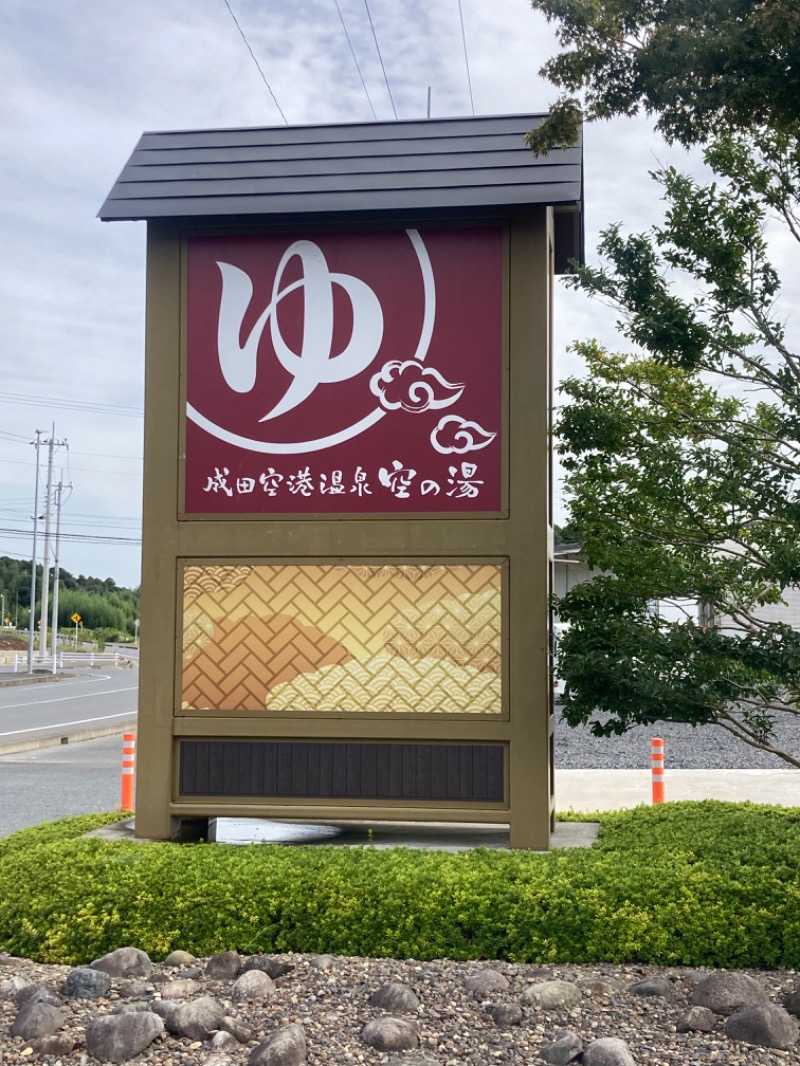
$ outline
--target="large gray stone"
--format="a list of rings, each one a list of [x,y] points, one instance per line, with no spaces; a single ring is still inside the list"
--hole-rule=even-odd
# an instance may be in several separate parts
[[[521,1023],[523,1015],[522,1009],[519,1005],[514,1003],[511,1004],[500,1003],[496,1004],[489,1004],[486,1008],[486,1012],[492,1019],[497,1027],[504,1028],[508,1028]]]
[[[181,950],[175,950],[168,955],[163,961],[163,965],[169,967],[177,967],[188,966],[197,961],[196,957],[189,953]]]
[[[624,987],[620,982],[606,977],[578,980],[577,985],[584,991],[599,995],[610,997],[617,996],[623,991]]]
[[[207,1040],[211,1033],[219,1029],[226,1013],[223,1007],[217,1000],[210,996],[204,996],[191,1002],[182,1004],[167,1015],[165,1022],[170,1030],[193,1040]]]
[[[525,1006],[541,1010],[570,1009],[579,1005],[582,1000],[582,993],[579,987],[572,983],[559,980],[552,980],[533,984],[528,986],[520,997],[520,1002]]]
[[[510,986],[508,979],[497,970],[485,969],[466,978],[464,982],[465,988],[479,998],[483,998],[499,992],[506,992]]]
[[[306,1045],[305,1032],[301,1024],[292,1024],[282,1027],[262,1041],[253,1050],[249,1059],[249,1066],[301,1066],[306,1060]]]
[[[582,1055],[581,1066],[636,1066],[635,1060],[627,1044],[623,1040],[616,1038],[602,1038],[589,1045]]]
[[[20,1009],[11,1028],[11,1034],[27,1040],[31,1040],[52,1034],[63,1025],[65,1017],[61,1010],[48,1003],[34,1002],[27,1004]]]
[[[153,985],[146,980],[141,978],[134,978],[121,981],[116,990],[121,997],[128,998],[138,998],[147,995],[152,989]]]
[[[51,1035],[44,1036],[29,1043],[35,1054],[41,1058],[50,1057],[57,1059],[70,1055],[74,1049],[76,1041],[69,1033],[56,1033]]]
[[[105,997],[111,989],[111,977],[103,971],[87,967],[77,967],[70,971],[65,980],[62,990],[64,995],[75,998],[97,999]]]
[[[697,1006],[704,1006],[719,1015],[728,1015],[747,1007],[754,1006],[768,1002],[767,992],[757,981],[743,973],[722,971],[710,975],[697,984],[692,993],[691,1004]]]
[[[137,1000],[127,1000],[118,1003],[113,1009],[111,1013],[116,1014],[136,1013],[147,1012],[151,1010],[151,1004],[149,1001]]]
[[[784,1007],[791,1015],[800,1016],[800,986],[786,995],[784,999]]]
[[[172,1030],[168,1020],[182,1004],[178,1001],[169,999],[154,999],[151,1003],[151,1010],[165,1021],[166,1028]]]
[[[284,976],[296,968],[293,964],[285,963],[265,955],[255,955],[247,958],[242,966],[242,973],[252,970],[260,970],[273,979]]]
[[[420,1001],[412,989],[401,982],[390,982],[385,984],[369,997],[369,1003],[373,1006],[396,1013],[414,1013],[420,1008]]]
[[[408,1019],[385,1016],[373,1020],[366,1024],[362,1032],[362,1040],[369,1046],[383,1052],[414,1050],[419,1046],[419,1029],[416,1022]]]
[[[700,1006],[693,1006],[682,1015],[676,1024],[676,1031],[680,1033],[693,1032],[712,1032],[718,1017],[708,1008]]]
[[[47,985],[42,983],[36,983],[27,985],[18,991],[14,999],[16,1006],[20,1009],[25,1006],[32,1003],[45,1003],[55,1006],[61,1005],[61,997]]]
[[[211,1046],[216,1050],[222,1052],[234,1052],[239,1050],[239,1041],[230,1033],[220,1029],[211,1039]]]
[[[28,981],[17,975],[15,975],[0,982],[0,999],[15,999],[17,995],[21,990],[30,985]]]
[[[233,980],[239,975],[242,965],[241,958],[235,951],[225,951],[209,958],[206,964],[205,973],[208,978],[216,980]]]
[[[631,994],[648,997],[671,999],[673,995],[673,985],[667,978],[648,978],[633,984],[628,988]]]
[[[570,1031],[559,1033],[555,1041],[541,1049],[539,1055],[548,1066],[566,1066],[580,1057],[583,1051],[583,1043],[579,1035]]]
[[[785,1050],[797,1044],[800,1031],[797,1020],[782,1007],[771,1003],[749,1007],[730,1016],[726,1023],[726,1033],[732,1039],[757,1046]]]
[[[95,960],[90,964],[92,968],[106,973],[113,977],[119,978],[132,977],[145,978],[149,977],[152,971],[152,963],[146,952],[134,947],[121,947]]]
[[[238,1019],[227,1015],[220,1024],[219,1029],[234,1037],[238,1043],[248,1043],[255,1039],[255,1030],[245,1023]]]
[[[164,984],[160,989],[162,997],[166,999],[178,1000],[190,998],[201,990],[202,986],[200,982],[194,979],[188,978],[177,978]]]
[[[86,1049],[88,1054],[101,1061],[123,1063],[133,1058],[150,1045],[164,1030],[163,1022],[157,1015],[151,1012],[101,1016],[90,1019],[86,1029]]]
[[[264,971],[257,969],[253,969],[241,974],[235,981],[231,990],[231,997],[234,1003],[250,1002],[263,1002],[274,994],[275,985],[271,977]]]
[[[326,970],[331,969],[338,965],[338,960],[336,956],[329,954],[320,954],[309,960],[309,965],[315,969]]]

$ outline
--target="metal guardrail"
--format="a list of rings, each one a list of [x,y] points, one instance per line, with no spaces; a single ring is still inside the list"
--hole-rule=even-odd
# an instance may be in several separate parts
[[[56,658],[57,668],[62,669],[66,666],[85,666],[89,667],[100,666],[119,666],[128,664],[132,661],[120,653],[102,653],[96,652],[78,653],[58,652]],[[27,669],[27,653],[14,653],[13,672],[16,673]],[[47,659],[38,659],[34,656],[33,667],[41,669],[52,669],[53,661],[49,655]]]

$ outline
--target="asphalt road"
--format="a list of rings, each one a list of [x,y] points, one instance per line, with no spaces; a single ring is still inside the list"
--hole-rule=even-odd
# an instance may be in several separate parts
[[[105,672],[94,671],[90,674],[37,683],[0,686],[0,752],[25,742],[34,742],[44,736],[72,735],[92,731],[108,731],[136,717],[138,682],[138,669],[111,669]]]
[[[122,735],[65,745],[43,748],[18,754],[0,756],[0,838],[20,829],[69,816],[110,810],[119,806],[122,756]]]

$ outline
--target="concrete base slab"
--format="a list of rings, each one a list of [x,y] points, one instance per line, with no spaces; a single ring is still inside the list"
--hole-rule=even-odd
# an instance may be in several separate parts
[[[210,821],[209,843],[231,844],[276,843],[291,845],[314,846],[324,844],[351,847],[368,847],[380,850],[399,847],[421,850],[460,852],[478,848],[509,849],[509,826],[453,823],[303,823],[241,818],[217,818]],[[558,823],[551,837],[551,849],[591,847],[598,836],[598,823]],[[145,842],[135,837],[135,819],[131,818],[94,831],[87,836],[113,841],[126,840]]]
[[[399,846],[427,850],[463,851],[479,847],[501,849],[509,848],[509,826],[473,824],[381,822],[373,823],[290,823],[273,820],[218,818],[211,820],[209,837],[219,843],[279,843],[303,845],[337,844],[343,846],[367,846],[382,849]],[[711,799],[800,807],[800,770],[666,770],[666,801]],[[556,803],[558,811],[601,812],[651,804],[651,776],[648,770],[556,770]],[[551,838],[551,848],[588,847],[597,839],[598,827],[596,823],[559,822]],[[134,820],[130,819],[91,833],[108,840],[134,839]]]

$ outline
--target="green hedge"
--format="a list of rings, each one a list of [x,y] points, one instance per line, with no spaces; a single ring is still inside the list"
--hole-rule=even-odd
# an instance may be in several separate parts
[[[353,955],[467,959],[483,957],[538,962],[639,962],[727,967],[800,967],[800,810],[710,802],[672,804],[601,816],[601,840],[591,849],[534,854],[483,850],[457,854],[364,848],[143,844],[83,838],[79,835],[118,816],[95,816],[27,830],[0,841],[0,949],[42,961],[85,962],[116,947],[134,943],[158,959],[178,947],[202,956],[229,949],[245,952],[323,951]]]

